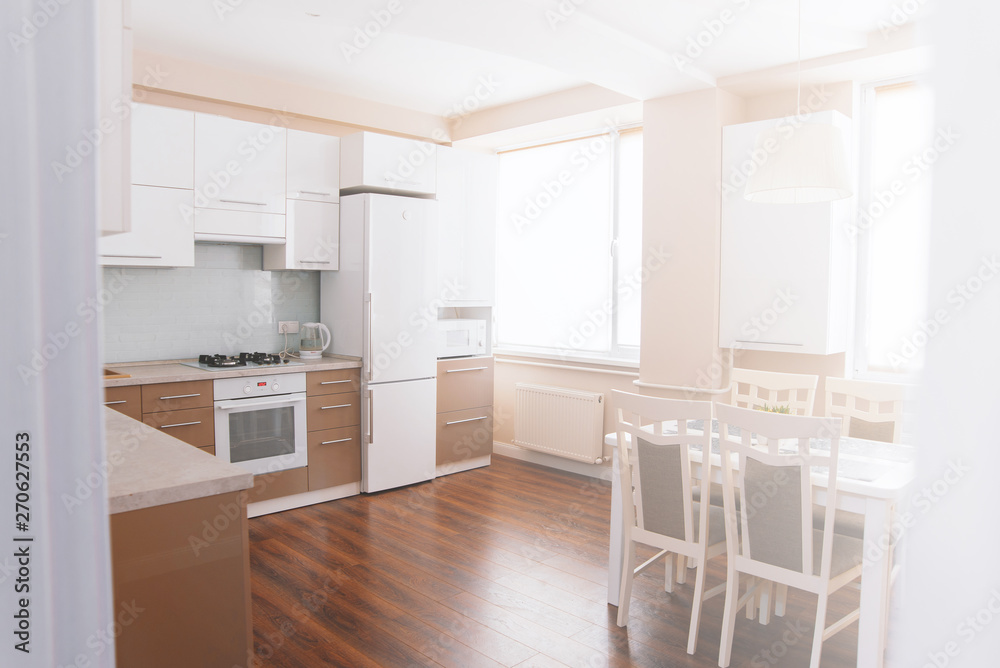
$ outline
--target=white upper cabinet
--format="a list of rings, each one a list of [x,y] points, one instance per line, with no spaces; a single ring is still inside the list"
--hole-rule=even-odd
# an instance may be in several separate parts
[[[99,264],[107,266],[171,267],[194,266],[194,244],[192,210],[194,194],[192,190],[186,189],[133,185],[131,189],[131,230],[126,233],[103,237],[98,240]]]
[[[754,156],[755,139],[760,130],[776,127],[780,123],[792,130],[792,119],[777,119],[724,127],[723,132],[719,347],[819,354],[845,352],[849,338],[851,314],[851,250],[847,229],[853,207],[852,198],[826,203],[798,204],[765,204],[748,202],[743,195],[747,173],[762,156]],[[846,141],[851,136],[849,119],[837,112],[814,113],[807,122],[833,123],[842,129]]]
[[[132,31],[130,27],[129,0],[100,0],[97,5],[97,16],[99,84],[99,118],[102,125],[97,129],[100,139],[96,144],[99,180],[98,187],[98,212],[99,230],[102,236],[120,234],[129,230],[130,168],[129,162],[130,144],[130,124],[128,120],[132,89]],[[107,122],[112,124],[110,131],[104,129]],[[92,141],[90,150],[96,149]]]
[[[433,196],[436,192],[436,144],[367,132],[359,132],[341,138],[341,156],[340,185],[344,195],[367,192],[424,196]]]
[[[469,152],[446,147],[438,147],[437,180],[439,211],[439,238],[438,271],[439,294],[447,306],[492,306],[494,299],[495,273],[495,236],[497,193],[497,156]]]
[[[131,184],[190,189],[194,189],[194,112],[147,104],[134,104],[132,115]]]
[[[256,214],[285,214],[285,198],[286,129],[206,114],[198,113],[195,117],[195,206],[200,208],[248,212]]]
[[[287,167],[286,198],[334,203],[339,201],[340,175],[340,138],[332,136],[294,130],[287,130]]]
[[[283,245],[265,245],[263,255],[263,270],[339,270],[339,204],[333,203],[290,199],[287,203],[285,241]]]

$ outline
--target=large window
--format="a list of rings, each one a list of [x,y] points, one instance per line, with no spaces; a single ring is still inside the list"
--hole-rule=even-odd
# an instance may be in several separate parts
[[[639,347],[642,262],[641,230],[642,192],[642,132],[637,129],[610,132],[503,152],[499,161],[499,210],[497,244],[497,346],[502,351],[534,353],[569,358],[637,360]]]
[[[866,87],[862,92],[862,149],[860,171],[859,214],[853,229],[858,241],[858,287],[857,342],[855,350],[855,374],[862,376],[914,373],[922,366],[924,348],[937,327],[927,319],[927,293],[931,179],[930,168],[951,147],[946,134],[934,133],[931,92],[912,82],[898,82],[887,85]]]

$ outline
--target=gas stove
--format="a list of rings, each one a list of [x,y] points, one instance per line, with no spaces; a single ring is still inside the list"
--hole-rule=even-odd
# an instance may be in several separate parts
[[[282,359],[276,354],[254,352],[254,353],[241,352],[237,355],[228,356],[220,354],[210,355],[199,355],[198,362],[183,362],[184,365],[208,371],[221,371],[247,368],[273,368],[285,366],[294,366],[303,365],[302,362],[287,359]]]

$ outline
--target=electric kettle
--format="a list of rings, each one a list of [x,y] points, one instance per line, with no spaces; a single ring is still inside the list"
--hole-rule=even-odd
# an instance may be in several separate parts
[[[300,346],[299,357],[302,359],[319,359],[322,355],[323,351],[328,347],[332,341],[332,336],[330,331],[323,323],[302,323],[300,330]]]

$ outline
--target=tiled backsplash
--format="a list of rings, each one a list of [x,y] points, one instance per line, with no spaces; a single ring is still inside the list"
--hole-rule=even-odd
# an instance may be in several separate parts
[[[195,267],[163,269],[141,268],[103,268],[104,291],[102,295],[105,349],[103,358],[106,363],[190,358],[206,353],[232,354],[242,351],[279,352],[284,346],[284,335],[276,333],[278,320],[319,321],[319,272],[262,271],[262,247],[198,243],[195,250]],[[288,335],[289,349],[298,349],[298,334]]]

